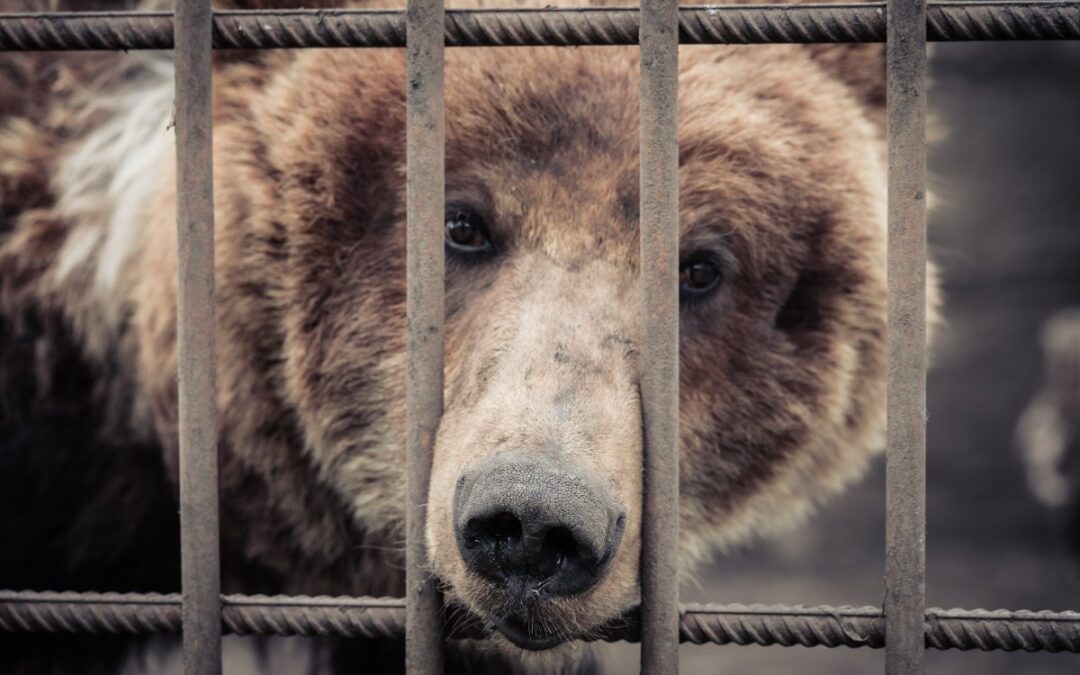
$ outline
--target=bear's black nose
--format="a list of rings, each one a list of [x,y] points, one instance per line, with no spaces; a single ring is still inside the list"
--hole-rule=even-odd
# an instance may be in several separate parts
[[[456,536],[461,556],[471,571],[523,599],[536,595],[569,596],[583,592],[598,582],[621,541],[625,518],[609,491],[586,473],[555,466],[551,462],[508,454],[487,462],[463,475],[458,482],[454,503]]]

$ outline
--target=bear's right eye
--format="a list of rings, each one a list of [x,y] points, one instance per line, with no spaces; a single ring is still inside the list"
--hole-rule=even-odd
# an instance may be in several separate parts
[[[481,253],[490,251],[492,247],[484,222],[476,213],[463,209],[455,209],[448,213],[446,221],[446,233],[445,240],[450,249],[463,253]]]
[[[704,296],[717,288],[723,280],[723,272],[717,261],[706,257],[694,257],[680,264],[679,276],[680,286],[680,295],[682,299]]]

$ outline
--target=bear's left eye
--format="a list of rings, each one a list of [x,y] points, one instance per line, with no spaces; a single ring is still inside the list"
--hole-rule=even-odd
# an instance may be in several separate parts
[[[680,265],[680,295],[700,296],[709,292],[718,287],[723,279],[723,274],[719,265],[714,261],[707,258],[691,258]]]
[[[464,253],[477,253],[490,251],[491,246],[486,227],[482,219],[474,212],[462,209],[456,209],[448,212],[446,220],[446,232],[445,239],[448,247],[456,251]]]

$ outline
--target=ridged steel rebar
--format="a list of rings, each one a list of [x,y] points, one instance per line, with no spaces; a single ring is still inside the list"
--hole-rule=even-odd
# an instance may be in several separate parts
[[[679,15],[680,42],[686,44],[811,43],[883,42],[885,35],[885,16],[883,3],[860,4],[681,7]],[[213,47],[220,49],[350,47],[403,47],[406,41],[404,12],[359,10],[296,10],[267,12],[216,12],[214,19]],[[459,10],[446,12],[446,42],[447,46],[620,45],[638,44],[638,8],[503,10]],[[0,50],[113,50],[172,49],[172,15],[167,13],[69,13],[65,14],[0,14]],[[1028,40],[1080,39],[1080,1],[1061,2],[965,2],[929,4],[926,16],[929,41]]]
[[[154,594],[19,592],[1,591],[0,596],[0,631],[90,632],[97,633],[179,633],[182,626],[180,594]],[[222,600],[222,624],[225,632],[242,635],[268,635],[335,636],[371,638],[403,635],[405,624],[405,601],[397,598],[342,598],[294,596],[251,596],[223,595]]]
[[[855,647],[883,648],[886,624],[880,607],[684,604],[680,612],[680,641],[707,644]],[[400,598],[223,595],[222,623],[225,632],[243,635],[341,636],[359,638],[401,637],[404,633],[406,603]],[[179,633],[181,625],[180,595],[0,591],[0,632],[135,633]],[[926,611],[926,646],[935,649],[1071,652],[1080,652],[1080,612],[944,609],[931,608]],[[599,639],[610,641],[640,639],[636,612],[600,634]],[[456,631],[454,637],[474,638],[482,635],[474,623]]]

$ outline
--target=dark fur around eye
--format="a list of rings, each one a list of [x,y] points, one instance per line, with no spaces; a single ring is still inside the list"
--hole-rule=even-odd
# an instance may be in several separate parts
[[[775,324],[778,329],[789,334],[796,334],[812,332],[820,328],[823,320],[821,304],[821,295],[829,290],[829,276],[819,272],[803,271],[798,277],[789,295],[777,314]]]

